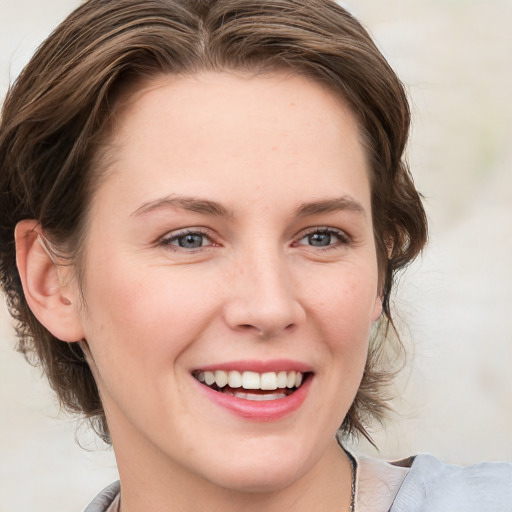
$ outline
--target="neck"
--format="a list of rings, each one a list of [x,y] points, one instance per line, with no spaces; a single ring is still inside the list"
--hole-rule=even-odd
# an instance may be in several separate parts
[[[285,511],[306,512],[313,510],[321,510],[325,512],[341,512],[350,510],[352,491],[352,470],[350,460],[333,438],[321,459],[306,473],[285,485],[269,490],[262,489],[255,491],[251,491],[222,487],[171,463],[153,465],[141,464],[141,457],[134,463],[129,459],[118,456],[118,462],[122,491],[122,512],[144,512],[148,510],[155,512],[211,510],[215,511],[232,512],[243,510],[247,512],[259,512],[263,509],[268,512],[281,512]]]

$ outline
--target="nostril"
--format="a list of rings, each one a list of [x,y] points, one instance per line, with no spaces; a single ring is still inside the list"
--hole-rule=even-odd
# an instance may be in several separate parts
[[[291,333],[295,328],[301,324],[305,317],[305,313],[301,306],[293,299],[285,301],[276,299],[272,300],[261,296],[251,296],[244,299],[236,298],[227,302],[224,312],[224,318],[226,323],[231,329],[240,333],[257,335],[263,338],[269,338],[279,336],[285,333]]]
[[[270,328],[267,329],[263,327],[259,327],[255,325],[249,324],[241,324],[237,327],[240,331],[257,333],[261,338],[267,338],[280,335],[279,334],[276,329]],[[297,324],[294,323],[290,323],[283,328],[280,332],[290,332],[294,330]]]
[[[238,326],[241,331],[251,331],[260,332],[260,329],[250,324],[243,324]]]

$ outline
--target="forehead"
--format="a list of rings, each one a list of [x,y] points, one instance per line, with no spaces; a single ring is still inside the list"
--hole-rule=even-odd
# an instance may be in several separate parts
[[[349,166],[367,175],[366,155],[361,143],[357,121],[345,104],[328,89],[302,76],[283,72],[260,75],[226,72],[206,72],[190,76],[161,76],[144,85],[124,99],[117,115],[111,141],[115,156],[111,170],[120,180],[140,179],[140,172],[148,176],[147,182],[139,184],[142,190],[151,186],[150,173],[168,193],[182,186],[193,186],[195,195],[212,193],[210,181],[223,182],[227,188],[241,180],[255,180],[259,189],[275,189],[277,179],[288,182],[290,188],[308,186],[313,193],[318,188],[318,195],[325,195],[329,190],[320,186],[319,177],[326,173],[338,172],[341,178]]]

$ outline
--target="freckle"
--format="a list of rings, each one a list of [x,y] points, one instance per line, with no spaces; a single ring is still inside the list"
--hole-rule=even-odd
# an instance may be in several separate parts
[[[292,102],[288,105],[292,107],[296,106],[295,102]]]

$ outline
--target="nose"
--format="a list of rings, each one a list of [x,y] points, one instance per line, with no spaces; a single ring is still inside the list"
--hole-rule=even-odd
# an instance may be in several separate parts
[[[232,279],[229,285],[229,299],[226,303],[224,312],[225,320],[230,328],[239,332],[245,332],[254,334],[263,339],[276,337],[295,330],[305,319],[305,312],[297,296],[297,284],[294,280],[291,270],[284,257],[276,253],[270,256],[268,251],[261,251],[266,254],[252,254],[250,258],[242,258],[232,270]]]

